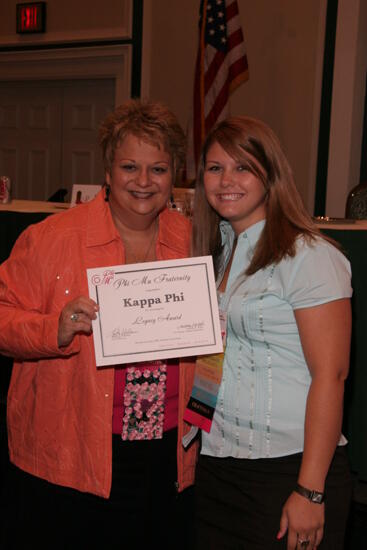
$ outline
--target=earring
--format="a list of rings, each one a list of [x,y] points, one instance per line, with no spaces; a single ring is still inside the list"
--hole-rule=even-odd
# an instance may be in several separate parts
[[[109,184],[105,184],[105,199],[104,199],[107,203],[109,200],[110,190],[110,186]]]
[[[176,205],[175,203],[173,194],[171,194],[168,204],[168,208],[171,209],[176,209]]]

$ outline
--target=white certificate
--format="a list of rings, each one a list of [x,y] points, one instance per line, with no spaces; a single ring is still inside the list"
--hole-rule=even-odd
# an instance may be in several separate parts
[[[93,323],[93,334],[97,366],[217,353],[223,351],[222,341],[212,260],[210,256],[89,269],[87,273],[90,297],[98,303],[100,308],[96,319]]]

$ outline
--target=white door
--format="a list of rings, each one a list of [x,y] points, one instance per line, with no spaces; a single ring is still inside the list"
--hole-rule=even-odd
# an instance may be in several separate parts
[[[114,108],[114,81],[109,79],[95,80],[16,82],[0,83],[0,173],[11,177],[13,197],[21,199],[46,200],[60,188],[66,188],[69,192],[67,200],[71,197],[71,188],[74,183],[92,184],[103,183],[103,168],[98,141],[98,129],[101,119]]]
[[[63,163],[63,170],[62,187],[69,188],[74,184],[102,184],[104,180],[104,174],[101,153],[98,143],[98,130],[100,123],[114,107],[114,85],[112,80],[80,81],[79,86],[71,85],[64,86],[63,123],[63,149],[62,153]]]

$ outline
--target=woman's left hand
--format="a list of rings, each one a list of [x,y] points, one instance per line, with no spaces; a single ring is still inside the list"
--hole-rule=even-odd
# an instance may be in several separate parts
[[[286,502],[283,508],[280,523],[280,529],[277,538],[280,539],[288,532],[287,550],[298,550],[300,549],[313,550],[320,544],[323,536],[324,520],[324,504],[313,503],[297,493],[293,492]]]

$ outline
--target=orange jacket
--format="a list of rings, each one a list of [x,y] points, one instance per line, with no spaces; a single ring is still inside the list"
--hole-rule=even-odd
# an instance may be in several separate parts
[[[123,264],[125,259],[123,243],[112,220],[109,208],[102,191],[93,201],[48,218],[40,223],[29,227],[18,239],[8,260],[0,266],[0,353],[15,357],[8,397],[8,432],[10,460],[21,469],[54,483],[93,493],[107,498],[110,493],[112,469],[112,424],[114,368],[96,368],[92,335],[77,335],[69,347],[61,351],[57,346],[58,317],[65,303],[81,295],[88,295],[86,268],[92,268]],[[159,215],[159,230],[156,248],[156,259],[174,259],[189,256],[190,222],[179,214],[165,210]],[[185,452],[180,441],[188,428],[180,419],[178,443],[178,485],[181,490],[193,483],[196,452],[195,446]],[[184,409],[189,397],[193,378],[194,364],[187,362],[180,370],[179,418],[182,419]]]

